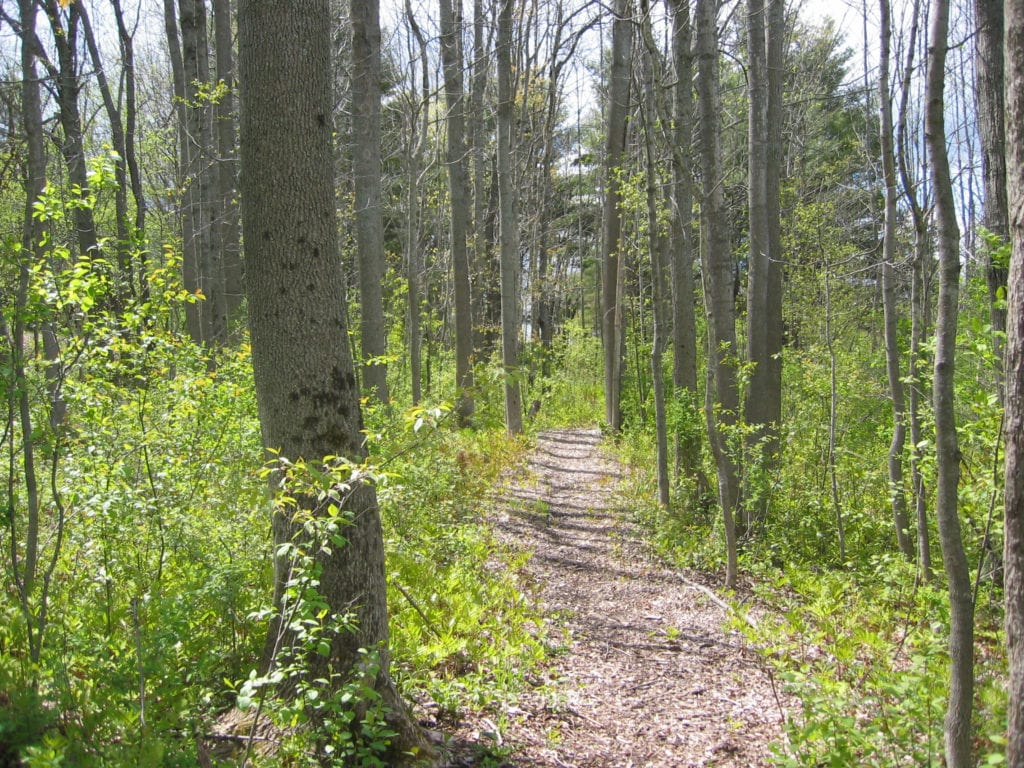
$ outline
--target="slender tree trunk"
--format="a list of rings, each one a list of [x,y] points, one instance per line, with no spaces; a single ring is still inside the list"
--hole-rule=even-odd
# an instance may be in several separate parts
[[[746,36],[748,56],[747,78],[748,84],[748,240],[749,244],[746,306],[747,362],[752,366],[744,407],[745,419],[751,430],[747,448],[748,462],[755,466],[759,463],[760,443],[767,420],[762,411],[766,403],[767,375],[767,285],[769,254],[767,211],[767,112],[768,90],[764,0],[747,0]],[[755,507],[760,506],[759,499],[745,499],[745,511],[742,528],[748,531],[752,526]]]
[[[513,0],[502,0],[499,13],[497,48],[498,88],[498,169],[500,224],[500,264],[502,347],[504,378],[506,427],[510,436],[522,432],[522,406],[518,372],[520,311],[519,300],[520,266],[518,220],[515,199],[512,156],[512,136],[515,102],[512,79],[512,48]]]
[[[649,258],[650,258],[653,331],[650,362],[655,415],[658,494],[659,502],[665,510],[671,508],[665,385],[664,381],[663,356],[666,345],[666,312],[665,291],[668,286],[665,264],[666,239],[662,232],[658,214],[659,185],[654,148],[654,124],[657,111],[654,89],[654,68],[652,62],[653,52],[648,46],[644,51],[644,65],[642,69],[644,85],[643,120],[646,169],[646,192]],[[642,0],[641,4],[645,38],[650,39],[650,10],[648,0]]]
[[[473,388],[473,349],[470,269],[467,242],[469,214],[469,202],[466,165],[466,147],[464,137],[464,110],[465,100],[462,69],[463,61],[461,42],[462,26],[461,10],[449,0],[439,0],[441,47],[445,85],[447,141],[446,161],[449,183],[452,267],[455,298],[455,325],[457,412],[461,423],[468,423],[474,411]]]
[[[954,372],[960,273],[959,232],[946,146],[943,96],[949,13],[949,0],[937,0],[932,7],[931,45],[928,56],[926,134],[934,185],[940,280],[936,334],[933,401],[935,414],[937,475],[936,513],[950,600],[950,688],[945,723],[945,755],[948,768],[968,768],[971,764],[971,717],[973,693],[973,600],[970,577],[962,540],[958,508],[959,453],[954,400]]]
[[[71,7],[65,12],[56,0],[46,0],[44,7],[52,29],[57,58],[57,70],[50,72],[56,78],[60,125],[64,134],[60,149],[67,168],[69,181],[78,187],[82,198],[88,197],[90,191],[84,145],[84,134],[79,101],[80,84],[78,72],[78,56],[80,17],[77,8]],[[88,206],[78,206],[74,208],[73,219],[80,253],[99,255],[99,244],[93,210]]]
[[[472,156],[473,194],[471,288],[471,300],[473,315],[473,348],[476,354],[488,355],[495,345],[495,329],[491,323],[490,301],[493,297],[493,268],[490,263],[491,241],[486,235],[486,223],[488,216],[488,182],[486,176],[487,147],[488,143],[485,131],[485,97],[488,81],[488,54],[484,32],[487,19],[483,0],[473,0],[473,48],[470,108],[467,118],[468,145]]]
[[[893,433],[887,460],[890,488],[890,495],[896,538],[900,550],[910,560],[914,555],[914,546],[910,533],[904,479],[904,452],[906,437],[906,402],[900,363],[900,352],[898,340],[895,271],[898,191],[895,155],[892,101],[890,86],[890,43],[892,32],[890,0],[880,0],[880,65],[879,69],[880,139],[885,202],[882,253],[882,286],[887,373],[893,412]]]
[[[179,33],[175,0],[163,0],[164,24],[172,75],[172,100],[177,128],[177,148],[176,189],[182,191],[177,213],[179,220],[181,235],[183,287],[192,295],[199,291],[199,273],[197,241],[192,230],[192,221],[189,213],[192,194],[186,185],[191,153],[186,114],[186,86],[181,39]],[[186,330],[193,341],[199,343],[202,339],[200,305],[194,301],[185,305]]]
[[[732,450],[727,444],[726,433],[735,425],[738,415],[737,357],[733,293],[734,264],[729,243],[724,196],[720,135],[721,119],[718,74],[717,4],[712,0],[698,0],[695,13],[696,23],[698,129],[702,180],[701,210],[704,244],[702,251],[702,272],[708,328],[708,376],[713,386],[706,399],[706,414],[709,438],[717,469],[719,501],[723,517],[727,557],[726,586],[735,587],[737,575],[737,550],[735,520],[739,505],[738,473]]]
[[[210,84],[210,74],[206,0],[179,0],[179,20],[182,38],[182,59],[186,92],[185,129],[188,161],[186,179],[186,216],[192,241],[183,246],[193,249],[197,275],[197,287],[204,297],[200,307],[200,340],[207,345],[218,346],[226,342],[227,316],[220,231],[216,224],[219,214],[215,193],[217,189],[217,168],[213,139],[212,106],[202,90]]]
[[[381,90],[379,0],[351,0],[352,62],[352,77],[351,81],[353,120],[353,173],[354,177],[356,238],[359,267],[359,288],[361,312],[360,338],[363,361],[363,387],[381,403],[388,404],[387,368],[384,358],[386,354],[386,332],[384,316],[382,285],[385,271],[383,217],[381,197],[381,131],[380,120]]]
[[[620,188],[619,172],[622,166],[626,137],[630,93],[630,64],[632,48],[632,28],[629,0],[616,0],[614,8],[608,118],[605,148],[605,172],[603,212],[603,246],[602,324],[604,345],[605,421],[612,432],[620,432],[622,425],[621,392],[623,347],[622,330],[622,314],[621,215],[619,210]]]
[[[420,84],[420,101],[412,116],[410,126],[410,139],[413,143],[409,151],[406,248],[410,358],[410,369],[413,405],[419,405],[422,399],[422,337],[421,314],[421,281],[423,274],[423,260],[420,250],[420,230],[422,218],[420,199],[420,174],[423,166],[429,128],[430,90],[429,60],[425,38],[415,21],[410,0],[405,0],[406,17],[419,49]],[[419,126],[414,125],[418,115]]]
[[[695,405],[699,402],[697,392],[697,342],[694,306],[695,292],[693,269],[694,261],[692,159],[690,150],[693,134],[693,60],[689,0],[673,0],[671,5],[673,26],[672,40],[675,75],[673,88],[672,137],[671,230],[672,331],[673,387],[677,393],[685,393],[686,402]],[[675,434],[675,456],[676,472],[694,480],[699,494],[705,494],[707,481],[701,468],[701,441],[699,431]]]
[[[1013,211],[1009,229],[1012,245],[1008,284],[1005,369],[1006,376],[1005,463],[1004,591],[1009,672],[1007,764],[1010,768],[1024,768],[1024,0],[1007,0],[1005,12],[1006,92],[1006,156],[1009,211]]]
[[[243,296],[243,263],[241,258],[240,227],[237,194],[238,177],[236,112],[235,105],[235,74],[232,27],[231,0],[211,0],[214,20],[214,31],[217,79],[223,89],[213,113],[215,124],[217,155],[217,201],[219,236],[222,258],[225,310],[228,323],[237,319]]]
[[[117,234],[116,255],[121,274],[129,293],[134,289],[131,256],[133,246],[128,209],[128,179],[125,161],[127,154],[126,138],[121,113],[112,93],[85,4],[77,4],[73,7],[80,20],[91,62],[109,124],[111,144],[117,155],[115,162],[115,179],[117,186],[115,193],[115,226]]]
[[[768,13],[766,33],[768,97],[766,142],[767,146],[766,191],[765,196],[768,254],[765,314],[766,333],[764,404],[762,410],[764,439],[762,450],[762,462],[770,476],[776,474],[781,460],[782,382],[784,330],[783,307],[785,254],[783,249],[781,225],[781,188],[785,149],[783,136],[784,118],[784,88],[786,77],[785,57],[787,28],[785,21],[785,0],[766,0]],[[766,496],[759,512],[764,516],[768,511]]]
[[[896,128],[896,146],[899,175],[904,197],[911,213],[914,230],[914,254],[912,268],[911,319],[912,323],[908,372],[911,383],[909,395],[909,414],[912,449],[910,458],[917,530],[917,551],[921,576],[926,581],[931,581],[933,575],[927,509],[927,497],[921,465],[923,454],[921,447],[924,439],[920,407],[923,386],[920,368],[923,359],[922,347],[927,334],[927,282],[925,278],[925,260],[930,257],[928,245],[928,224],[909,169],[907,133],[908,125],[908,109],[921,14],[920,0],[915,0],[911,16],[911,26],[908,34],[907,57],[903,70],[899,116]]]
[[[981,149],[984,198],[982,225],[990,232],[1005,240],[1008,236],[1007,168],[1004,114],[1004,79],[1003,0],[973,0],[976,33],[974,37],[975,53],[973,60],[977,106],[977,126]],[[1002,403],[1004,391],[1002,376],[1003,336],[1006,331],[1005,293],[1007,288],[1007,267],[993,261],[990,247],[986,249],[986,278],[989,291],[990,313],[993,335],[993,348],[998,361],[997,377],[999,398]]]
[[[358,459],[363,456],[359,394],[348,339],[334,191],[331,54],[328,0],[241,0],[239,7],[239,85],[244,108],[240,125],[247,289],[254,375],[264,444],[278,456],[317,463],[330,454]],[[330,637],[331,651],[328,657],[309,652],[310,675],[323,677],[338,685],[372,674],[368,682],[383,698],[397,734],[389,748],[389,764],[404,764],[406,749],[427,747],[395,690],[390,678],[383,540],[375,493],[370,484],[357,483],[343,505],[352,515],[344,530],[345,543],[320,552],[319,588],[335,617],[355,613],[355,626]],[[275,550],[294,541],[302,527],[280,511],[274,516]],[[275,593],[279,599],[287,572],[286,555],[278,555]],[[375,652],[379,666],[368,668],[361,648]]]

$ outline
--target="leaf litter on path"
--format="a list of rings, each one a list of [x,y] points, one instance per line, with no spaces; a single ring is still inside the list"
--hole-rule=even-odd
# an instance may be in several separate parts
[[[552,660],[543,681],[501,712],[464,712],[452,739],[450,765],[529,768],[688,768],[700,766],[770,766],[769,743],[781,741],[785,712],[763,663],[738,632],[729,629],[723,602],[714,597],[701,574],[681,575],[659,563],[614,497],[624,469],[602,452],[598,430],[574,429],[542,432],[525,469],[510,477],[494,497],[489,519],[503,544],[533,552],[525,567],[553,636],[564,636],[565,649]]]

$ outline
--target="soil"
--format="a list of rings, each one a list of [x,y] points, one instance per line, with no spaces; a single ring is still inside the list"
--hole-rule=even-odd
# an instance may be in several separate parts
[[[577,429],[542,432],[525,468],[513,473],[497,493],[489,516],[504,543],[533,552],[526,566],[553,636],[564,636],[565,650],[553,658],[542,685],[524,693],[503,712],[463,713],[459,724],[444,723],[451,766],[558,768],[686,768],[698,766],[769,766],[771,742],[781,743],[784,706],[769,672],[738,631],[730,628],[728,605],[714,594],[715,576],[671,569],[658,561],[615,494],[625,470],[603,451],[598,430]]]

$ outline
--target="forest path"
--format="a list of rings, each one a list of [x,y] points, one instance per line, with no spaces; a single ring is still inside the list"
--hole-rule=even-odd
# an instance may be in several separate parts
[[[739,634],[724,628],[728,616],[695,574],[682,575],[659,564],[616,500],[616,488],[624,470],[601,450],[598,430],[576,429],[541,432],[525,468],[508,477],[505,486],[496,491],[490,517],[500,539],[509,546],[533,551],[523,574],[537,592],[553,641],[564,631],[565,652],[555,657],[547,672],[546,685],[524,694],[504,714],[500,735],[493,716],[469,716],[459,736],[478,744],[477,757],[456,757],[454,765],[498,765],[494,757],[483,759],[478,747],[500,742],[507,757],[499,765],[563,768],[686,768],[692,766],[769,766],[768,742],[782,738],[782,711],[771,682],[758,659]]]

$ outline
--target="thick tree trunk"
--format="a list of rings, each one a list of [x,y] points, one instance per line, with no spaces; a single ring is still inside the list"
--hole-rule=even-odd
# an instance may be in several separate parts
[[[900,363],[900,350],[898,341],[895,272],[898,191],[895,157],[892,100],[890,88],[890,43],[892,32],[890,5],[889,0],[880,0],[880,65],[879,69],[880,141],[885,200],[882,249],[882,286],[887,373],[893,412],[893,433],[887,460],[892,511],[897,542],[900,549],[909,560],[914,557],[914,544],[910,534],[904,479],[904,453],[906,438],[906,402]]]
[[[500,228],[500,275],[501,297],[502,353],[504,377],[506,427],[510,436],[522,432],[522,405],[518,372],[520,311],[519,302],[520,264],[518,222],[515,198],[512,157],[512,133],[514,117],[514,102],[512,62],[513,0],[502,0],[499,13],[497,48],[498,86],[498,165]]]
[[[739,505],[739,488],[736,464],[724,433],[736,423],[739,407],[737,379],[737,357],[733,293],[734,266],[729,241],[724,197],[720,134],[721,121],[718,71],[717,4],[712,0],[699,0],[696,7],[697,93],[702,182],[701,209],[705,246],[702,250],[702,272],[708,331],[708,376],[713,388],[706,398],[706,414],[709,438],[717,469],[719,501],[723,517],[727,554],[726,586],[735,587],[737,573],[737,551],[735,521]]]
[[[381,403],[388,404],[387,366],[383,360],[386,354],[386,332],[384,316],[382,285],[385,272],[383,218],[381,195],[381,134],[380,117],[381,93],[379,0],[351,0],[352,62],[351,82],[353,119],[353,174],[354,178],[356,238],[359,267],[359,285],[361,316],[360,336],[363,361],[363,388]]]
[[[608,115],[604,165],[603,239],[602,330],[604,347],[605,421],[610,430],[617,433],[622,427],[621,392],[623,345],[622,330],[623,320],[621,288],[622,270],[620,249],[621,233],[621,217],[619,209],[620,190],[619,171],[623,162],[630,95],[630,65],[632,46],[632,27],[629,0],[616,0],[614,8]]]
[[[327,0],[242,0],[239,4],[239,83],[243,108],[240,126],[247,289],[253,365],[264,445],[277,456],[318,464],[328,454],[358,459],[363,455],[360,404],[348,336],[334,194],[331,63]],[[383,697],[399,735],[391,742],[390,755],[395,765],[403,762],[403,750],[424,745],[390,680],[383,538],[373,486],[358,482],[344,504],[352,518],[342,531],[346,542],[316,555],[322,568],[319,588],[335,617],[355,613],[355,627],[331,636],[331,653],[325,658],[309,650],[310,671],[341,685],[367,673],[362,648],[376,653],[379,664],[372,685]],[[294,540],[301,527],[279,511],[274,517],[275,549]],[[278,555],[275,592],[279,598],[287,575],[285,556]]]
[[[1024,768],[1024,0],[1007,0],[1005,14],[1006,88],[1006,154],[1007,174],[1012,250],[1008,283],[1005,370],[1006,374],[1005,463],[1005,534],[1004,547],[1006,627],[1009,662],[1009,687],[1007,765],[1011,768]]]
[[[973,693],[973,600],[970,577],[962,540],[958,506],[959,465],[960,461],[954,403],[954,373],[960,267],[959,232],[946,146],[943,96],[949,13],[949,0],[937,0],[932,7],[931,45],[928,56],[926,134],[934,184],[940,280],[936,337],[933,402],[934,406],[937,468],[936,513],[950,600],[950,687],[944,732],[946,764],[951,768],[968,768],[971,764],[971,717]]]
[[[439,0],[441,49],[445,84],[447,141],[446,156],[449,184],[452,267],[455,299],[455,325],[457,413],[461,423],[468,423],[474,411],[473,388],[473,344],[470,269],[467,242],[470,212],[466,165],[465,124],[465,98],[463,85],[461,36],[462,32],[461,10],[453,5],[452,0]]]

